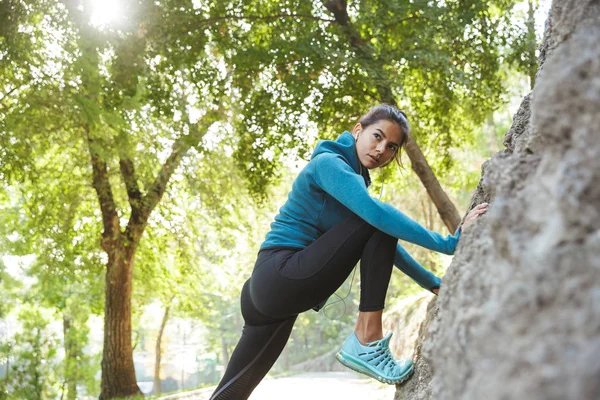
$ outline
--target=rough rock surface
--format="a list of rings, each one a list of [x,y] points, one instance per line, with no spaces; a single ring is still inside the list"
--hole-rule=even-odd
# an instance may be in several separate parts
[[[425,317],[420,326],[418,332],[418,339],[414,344],[414,353],[412,356],[415,368],[414,374],[409,380],[398,386],[395,395],[394,400],[426,400],[431,398],[431,389],[432,373],[427,360],[425,360],[422,354],[423,340],[430,328],[430,325],[437,315],[438,310],[435,299],[427,304]]]
[[[385,333],[390,332],[395,332],[390,341],[390,347],[394,356],[398,359],[414,359],[415,350],[422,328],[422,323],[426,316],[428,305],[434,295],[428,292],[422,291],[420,294],[402,299],[391,309],[385,311],[383,322],[383,330]]]
[[[423,354],[417,357],[418,380],[398,388],[395,399],[549,399],[600,400],[600,0],[555,0],[552,5],[540,56],[541,66],[533,93],[526,97],[505,140],[506,148],[484,164],[480,183],[472,200],[471,207],[484,201],[490,202],[490,210],[463,234],[456,254],[447,274],[436,306],[432,306],[428,314],[430,327],[421,336]]]

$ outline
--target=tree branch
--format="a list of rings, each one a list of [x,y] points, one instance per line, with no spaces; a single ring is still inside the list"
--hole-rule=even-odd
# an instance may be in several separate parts
[[[127,134],[121,129],[119,129],[119,147],[120,151],[119,158],[120,173],[125,184],[129,202],[132,212],[131,214],[140,212],[142,196],[139,187],[136,174],[135,173],[135,167],[132,160],[127,153],[128,145]]]
[[[347,4],[346,0],[325,0],[324,5],[334,16],[336,23],[343,27],[349,40],[353,47],[361,53],[367,56],[370,54],[365,51],[366,40],[362,38],[355,28],[351,21],[347,11]]]
[[[347,12],[347,0],[326,0],[324,4],[327,9],[333,14],[337,23],[342,26],[347,26],[350,24],[350,20],[349,16]]]
[[[130,207],[131,205],[132,212],[139,212],[141,205],[141,193],[138,185],[137,178],[135,174],[135,170],[133,162],[131,159],[121,156],[119,162],[121,175],[125,184],[128,196]]]
[[[218,109],[208,111],[198,123],[190,126],[190,133],[178,139],[173,145],[171,154],[164,163],[157,177],[140,203],[139,213],[133,213],[127,228],[127,234],[132,235],[134,239],[141,234],[146,223],[152,211],[159,202],[165,191],[170,178],[182,159],[190,148],[196,146],[202,139],[210,125],[219,119],[222,110]]]
[[[21,90],[22,91],[30,88],[31,84],[30,82],[19,85],[18,85],[14,87],[5,93],[4,94],[0,93],[1,97],[0,98],[0,110],[7,109],[8,105],[4,103],[4,101],[9,99],[9,96],[13,93],[18,90],[20,94]],[[52,78],[55,76],[50,76],[42,72],[46,77],[50,77]],[[28,74],[29,76],[32,74]]]
[[[334,20],[316,17],[312,15],[298,14],[274,14],[276,15],[262,16],[242,16],[228,15],[220,17],[209,18],[196,21],[196,23],[202,24],[204,23],[208,24],[221,21],[228,20],[251,20],[249,21],[264,20],[264,21],[289,18],[307,19],[311,20],[322,21],[333,23],[337,21]]]
[[[395,21],[384,26],[384,30],[386,30],[394,27],[406,21],[416,19],[423,19],[432,22],[430,18],[420,15],[415,13],[414,15],[401,19]]]
[[[96,143],[90,136],[89,128],[87,125],[85,129],[87,137],[91,160],[93,175],[92,185],[96,191],[100,204],[104,228],[103,239],[111,239],[120,232],[119,220],[108,176],[108,170],[107,165],[98,153]]]
[[[361,59],[358,60],[363,68],[367,69],[371,78],[375,83],[381,102],[397,106],[391,87],[390,80],[377,59],[376,54],[366,41],[355,28],[349,18],[346,0],[323,0],[325,6],[335,17],[336,21],[343,29],[352,47]],[[412,168],[419,177],[448,229],[453,233],[456,229],[461,219],[456,208],[442,188],[419,147],[412,136],[408,135],[407,141],[404,147],[411,161]]]
[[[390,104],[396,105],[388,80],[385,75],[385,73],[380,65],[374,65],[377,60],[373,50],[368,44],[367,40],[365,40],[355,28],[351,21],[347,11],[347,5],[346,0],[325,0],[324,6],[334,15],[336,22],[343,28],[351,46],[363,60],[362,65],[369,68],[369,74],[374,81],[375,85],[380,96],[379,101]]]
[[[0,95],[3,97],[0,97],[0,101],[4,100],[5,98],[9,96],[16,90],[20,88],[24,88],[28,86],[30,84],[22,84],[24,85],[14,87],[5,93],[4,94],[0,93]]]

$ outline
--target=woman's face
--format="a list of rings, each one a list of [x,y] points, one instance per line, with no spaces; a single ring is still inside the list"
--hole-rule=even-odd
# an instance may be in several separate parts
[[[400,128],[396,123],[386,120],[380,120],[363,129],[360,123],[355,126],[352,133],[356,139],[356,148],[360,163],[367,169],[371,169],[383,166],[394,156],[399,148],[403,134]]]

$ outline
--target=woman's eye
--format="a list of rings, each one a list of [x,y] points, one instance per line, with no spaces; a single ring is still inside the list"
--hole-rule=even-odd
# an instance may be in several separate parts
[[[377,133],[374,133],[374,137],[378,139],[382,137]]]

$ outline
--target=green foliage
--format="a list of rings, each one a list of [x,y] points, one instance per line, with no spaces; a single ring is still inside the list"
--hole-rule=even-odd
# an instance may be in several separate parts
[[[3,261],[0,258],[0,291],[3,295],[2,303],[0,305],[0,320],[6,319],[9,314],[18,302],[18,295],[23,285],[18,279],[16,279],[7,272]]]
[[[533,89],[536,74],[538,70],[538,59],[537,50],[540,40],[536,35],[535,26],[535,13],[539,5],[539,0],[527,0],[528,9],[526,15],[516,15],[515,22],[506,28],[511,32],[512,41],[509,48],[506,50],[507,54],[507,63],[513,66],[515,70],[525,74],[530,80],[530,89]]]
[[[514,33],[501,28],[509,23],[507,11],[514,5],[514,1],[462,1],[432,2],[422,1],[391,3],[360,1],[348,3],[349,26],[344,27],[334,20],[334,16],[319,2],[288,3],[255,0],[216,3],[200,21],[219,20],[209,28],[219,53],[224,55],[239,92],[236,127],[245,129],[237,159],[250,173],[260,167],[262,180],[254,181],[252,186],[261,187],[277,172],[261,162],[266,151],[285,154],[290,142],[305,151],[310,142],[307,130],[298,122],[304,119],[316,123],[321,137],[332,138],[345,129],[349,129],[370,106],[381,101],[395,101],[408,111],[415,135],[424,149],[431,149],[435,156],[428,155],[437,173],[446,174],[452,165],[451,148],[472,144],[473,132],[497,105],[503,92],[502,77],[498,72],[502,59],[500,51]]]
[[[57,350],[58,338],[49,329],[49,318],[45,316],[43,310],[33,307],[23,306],[19,314],[19,319],[23,326],[22,332],[15,335],[12,353],[16,361],[12,366],[7,378],[9,391],[16,398],[26,398],[34,400],[39,400],[56,397],[58,393],[56,385],[58,381],[57,367],[55,359]]]

